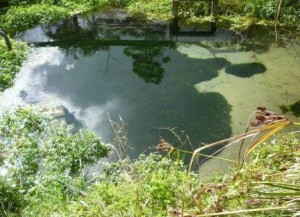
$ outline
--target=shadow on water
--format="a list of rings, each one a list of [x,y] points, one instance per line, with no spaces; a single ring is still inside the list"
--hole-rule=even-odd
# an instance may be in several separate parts
[[[174,42],[164,41],[164,33],[152,31],[150,35],[143,29],[134,27],[125,29],[96,27],[97,22],[86,21],[84,25],[79,21],[66,21],[55,27],[45,27],[44,31],[51,40],[36,45],[41,46],[58,46],[63,56],[58,65],[42,65],[36,70],[44,72],[46,78],[42,88],[46,92],[57,95],[62,101],[63,105],[68,111],[69,121],[80,122],[84,126],[94,130],[106,141],[110,141],[112,136],[108,119],[108,113],[112,120],[118,121],[120,116],[125,123],[129,142],[134,148],[130,154],[133,158],[144,152],[153,151],[160,138],[164,138],[172,144],[180,146],[177,139],[168,131],[161,128],[175,127],[175,133],[188,135],[191,145],[182,149],[191,150],[199,147],[199,144],[213,142],[231,136],[230,115],[231,107],[220,93],[199,93],[194,86],[197,83],[210,80],[218,76],[218,70],[231,65],[226,59],[213,57],[204,59],[191,58],[178,52],[175,48]],[[208,149],[206,153],[213,153],[216,149]]]
[[[82,123],[76,119],[75,115],[73,114],[75,113],[71,113],[67,108],[63,107],[64,115],[65,120],[67,124],[72,125],[74,126],[75,130],[79,129],[84,127]]]
[[[202,143],[209,143],[227,137],[231,134],[230,121],[230,107],[224,97],[217,93],[200,93],[192,86],[200,81],[209,80],[217,76],[218,67],[214,64],[216,59],[207,60],[191,59],[172,50],[164,50],[170,58],[169,62],[162,64],[161,68],[165,71],[164,77],[159,85],[142,81],[132,72],[134,61],[124,58],[122,49],[112,48],[111,53],[118,62],[109,66],[109,71],[104,73],[106,67],[101,67],[97,64],[102,56],[96,55],[89,63],[89,68],[83,67],[85,60],[80,61],[73,70],[67,71],[60,66],[52,67],[47,79],[45,89],[57,95],[61,98],[66,98],[66,105],[71,104],[69,108],[77,119],[82,121],[84,125],[95,130],[108,141],[112,138],[103,131],[110,128],[107,116],[108,111],[112,120],[119,120],[119,115],[125,121],[128,134],[129,144],[135,146],[131,156],[136,156],[141,153],[152,148],[157,144],[161,136],[173,144],[179,145],[177,140],[165,130],[159,130],[159,128],[170,127],[176,127],[175,132],[181,134],[183,130],[189,137],[194,147],[183,147],[190,150]],[[146,75],[143,79],[147,81],[150,75]],[[153,80],[161,79],[161,74]],[[180,58],[180,62],[175,60]]]
[[[300,100],[292,104],[287,106],[285,105],[281,105],[280,108],[282,112],[282,113],[287,114],[289,112],[290,112],[296,117],[300,117]]]
[[[253,63],[235,64],[230,66],[225,69],[226,73],[231,74],[236,76],[241,77],[247,78],[252,76],[256,74],[264,73],[266,71],[266,67],[263,64],[254,62]]]

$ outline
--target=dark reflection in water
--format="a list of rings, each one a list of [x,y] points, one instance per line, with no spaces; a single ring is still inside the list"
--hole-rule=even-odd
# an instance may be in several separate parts
[[[282,113],[287,114],[289,112],[290,112],[296,117],[300,117],[300,100],[290,105],[281,105],[280,108],[282,112]]]
[[[50,26],[43,28],[49,40],[35,44],[39,46],[58,46],[65,55],[60,65],[44,65],[37,69],[37,73],[43,71],[46,77],[43,87],[44,91],[58,96],[68,111],[69,120],[79,125],[77,121],[94,130],[108,142],[112,137],[107,112],[112,120],[118,121],[120,115],[125,122],[129,142],[134,148],[130,155],[135,157],[142,152],[148,151],[156,145],[161,137],[173,144],[180,145],[174,136],[166,130],[160,129],[167,127],[176,127],[175,133],[188,135],[192,145],[195,149],[200,143],[208,143],[231,136],[230,119],[230,106],[222,95],[218,93],[198,93],[193,85],[212,79],[218,75],[218,70],[231,65],[225,58],[213,58],[199,59],[191,58],[178,52],[174,47],[174,42],[165,40],[165,31],[156,31],[157,26],[150,26],[151,32],[146,29],[134,26],[130,28],[122,28],[99,26],[99,20],[91,18],[83,20],[72,20],[63,22],[54,28]],[[189,150],[193,147],[182,147]],[[215,150],[208,150],[209,154]]]
[[[76,16],[71,19],[62,21],[60,25],[55,26],[49,25],[43,27],[43,32],[49,38],[46,41],[34,43],[37,47],[54,46],[58,46],[63,49],[69,54],[73,54],[76,59],[80,53],[84,56],[91,56],[100,50],[109,50],[110,46],[146,46],[144,45],[162,47],[175,47],[175,42],[166,39],[165,29],[168,26],[159,24],[147,25],[142,25],[127,19],[123,20],[118,20],[107,22],[110,19],[92,16],[82,19]]]
[[[173,50],[164,48],[162,52],[169,57],[170,61],[161,65],[165,71],[164,76],[159,85],[143,82],[133,71],[133,59],[124,56],[124,47],[112,47],[110,53],[113,57],[106,73],[106,66],[101,64],[106,62],[106,53],[102,51],[89,58],[80,57],[75,63],[75,67],[71,70],[66,70],[65,66],[75,60],[68,55],[60,66],[42,68],[48,72],[47,81],[44,87],[46,91],[54,93],[66,101],[65,106],[72,112],[77,119],[84,120],[84,124],[95,130],[103,137],[109,140],[111,136],[106,132],[110,127],[107,117],[107,111],[113,120],[119,120],[119,114],[125,122],[128,133],[129,143],[134,146],[134,155],[138,154],[155,145],[161,136],[173,143],[178,142],[167,131],[157,129],[163,127],[177,127],[176,132],[184,131],[190,138],[192,144],[208,143],[231,135],[229,111],[230,107],[224,97],[217,93],[200,93],[192,86],[199,82],[212,79],[217,76],[217,70],[221,68],[225,59],[210,59],[206,60],[192,59]],[[148,79],[148,74],[144,79]]]
[[[239,77],[243,77],[245,78],[253,76],[253,75],[262,73],[266,71],[266,67],[262,64],[253,62],[255,63],[251,63],[237,64],[233,65],[226,68],[226,73],[234,75]]]
[[[170,61],[170,58],[166,56],[164,58],[161,47],[154,47],[144,46],[142,47],[128,47],[124,49],[124,54],[128,56],[131,56],[133,60],[133,71],[142,78],[143,78],[145,82],[150,83],[158,84],[160,83],[162,78],[165,71],[166,70],[162,67],[162,63],[166,63]]]

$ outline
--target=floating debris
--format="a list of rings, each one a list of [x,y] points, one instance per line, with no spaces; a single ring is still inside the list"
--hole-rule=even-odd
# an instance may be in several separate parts
[[[163,139],[161,137],[160,142],[161,143],[157,144],[156,149],[162,151],[171,151],[175,148],[174,147]]]
[[[256,115],[255,119],[254,119],[250,121],[250,125],[253,127],[258,127],[256,126],[271,124],[271,123],[288,121],[289,120],[285,117],[274,112],[268,111],[266,107],[262,106],[258,106],[257,108]]]

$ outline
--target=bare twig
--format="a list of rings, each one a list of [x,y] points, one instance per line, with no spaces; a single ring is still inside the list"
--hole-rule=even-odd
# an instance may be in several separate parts
[[[245,136],[252,135],[256,135],[259,131],[260,133],[260,129],[256,129],[249,132],[235,136],[222,140],[206,145],[197,149],[193,152],[192,159],[191,159],[188,171],[188,175],[190,173],[195,157],[199,152],[205,149],[221,144],[232,140],[236,140],[244,137]]]
[[[122,127],[111,119],[109,113],[107,113],[108,119],[114,134],[117,141],[117,144],[114,144],[114,147],[120,160],[122,161],[124,158],[128,157],[128,153],[127,148],[128,146],[126,137],[123,138],[125,138],[125,142],[120,136],[124,127]],[[120,116],[120,120],[121,120],[123,124],[123,122]]]

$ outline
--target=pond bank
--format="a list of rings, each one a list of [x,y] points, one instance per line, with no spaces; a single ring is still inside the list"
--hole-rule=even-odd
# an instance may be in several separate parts
[[[47,119],[27,107],[11,114],[0,121],[0,133],[5,135],[6,146],[2,148],[1,156],[6,164],[0,166],[0,200],[2,207],[0,214],[11,216],[99,216],[168,216],[172,217],[187,216],[213,216],[224,215],[247,216],[290,216],[297,217],[299,213],[299,200],[300,169],[299,148],[300,142],[298,133],[282,134],[269,143],[264,143],[252,153],[251,158],[241,169],[233,167],[231,172],[224,175],[217,175],[213,173],[203,179],[192,172],[188,172],[180,161],[177,154],[164,157],[156,154],[142,155],[134,161],[119,159],[118,163],[107,165],[90,180],[85,177],[82,172],[88,165],[95,163],[96,159],[106,154],[106,148],[95,135],[90,132],[86,131],[74,135],[69,133],[70,128],[65,125],[51,127],[47,123]],[[12,163],[16,161],[22,162],[22,167],[15,167]],[[36,171],[36,163],[44,165]],[[73,169],[81,173],[69,173]],[[26,145],[20,145],[20,139]]]

